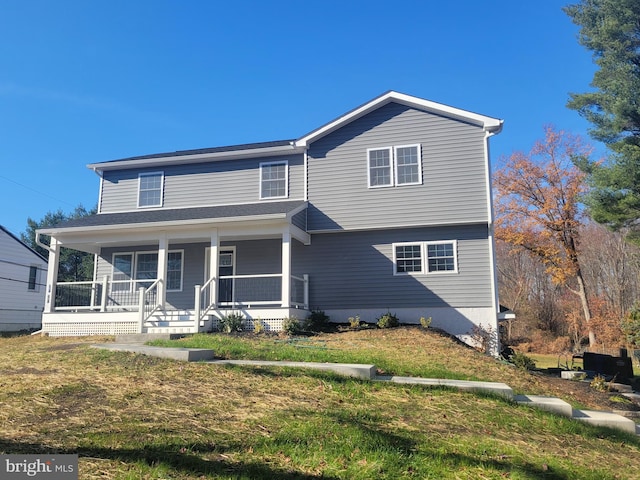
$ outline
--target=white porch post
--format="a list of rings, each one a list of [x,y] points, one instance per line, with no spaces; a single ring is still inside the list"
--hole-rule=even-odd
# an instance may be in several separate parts
[[[291,233],[287,227],[282,234],[282,279],[281,286],[282,308],[289,308],[291,305]]]
[[[158,303],[163,309],[166,303],[166,292],[167,272],[168,250],[168,242],[166,234],[162,234],[159,239],[158,256],[158,270],[157,274],[160,281],[157,286],[158,299]]]
[[[219,238],[218,229],[212,229],[210,236],[210,247],[209,270],[210,278],[215,278],[215,280],[210,283],[209,290],[210,305],[217,306],[218,302],[218,283],[219,261]]]
[[[50,247],[49,252],[46,285],[46,293],[44,311],[46,313],[53,313],[55,310],[55,304],[56,286],[58,273],[60,252],[60,245],[54,237],[51,237]]]

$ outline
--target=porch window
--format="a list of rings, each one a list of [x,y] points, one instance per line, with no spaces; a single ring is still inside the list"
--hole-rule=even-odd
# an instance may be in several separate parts
[[[163,172],[151,172],[149,173],[143,173],[139,174],[139,182],[138,207],[149,207],[162,206],[164,176]]]
[[[288,195],[288,162],[282,162],[260,163],[260,199],[275,198],[286,198]]]
[[[448,241],[446,242],[431,242],[426,244],[427,250],[427,258],[428,272],[430,273],[443,272],[457,272],[457,262],[456,241]]]
[[[167,278],[167,291],[182,291],[183,265],[183,251],[174,251],[168,253]]]
[[[112,290],[115,291],[127,291],[131,289],[131,283],[133,267],[133,253],[120,253],[118,254],[114,254],[112,263],[113,267],[112,278],[113,283]]]
[[[158,253],[138,253],[136,256],[136,280],[153,280],[157,279]],[[140,284],[148,288],[152,282],[146,282]]]

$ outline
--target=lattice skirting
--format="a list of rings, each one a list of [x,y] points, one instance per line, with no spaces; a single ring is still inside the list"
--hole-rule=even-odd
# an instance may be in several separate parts
[[[133,334],[138,333],[139,326],[138,322],[125,322],[121,321],[115,322],[66,322],[62,323],[48,322],[43,325],[42,332],[52,337],[75,336],[106,335],[110,335]]]
[[[269,332],[279,332],[284,330],[284,326],[285,318],[280,318],[276,319],[244,319],[243,329],[244,331],[251,332],[256,331],[257,325],[261,325],[264,331]],[[213,317],[212,324],[213,331],[218,331],[221,325],[219,319]]]

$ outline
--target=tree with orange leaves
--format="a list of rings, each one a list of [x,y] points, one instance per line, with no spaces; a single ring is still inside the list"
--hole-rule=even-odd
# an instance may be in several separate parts
[[[590,347],[595,344],[595,336],[591,324],[591,312],[589,307],[585,283],[580,266],[578,253],[579,229],[583,217],[579,200],[585,188],[585,174],[575,166],[574,161],[587,159],[591,154],[591,148],[583,144],[578,136],[546,126],[545,138],[536,142],[529,153],[515,152],[507,158],[505,163],[494,175],[493,183],[496,190],[496,237],[518,248],[522,248],[541,259],[553,282],[564,286],[579,297],[588,331]]]

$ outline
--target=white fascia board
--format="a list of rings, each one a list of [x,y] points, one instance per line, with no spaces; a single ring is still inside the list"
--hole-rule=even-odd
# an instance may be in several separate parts
[[[296,140],[295,145],[299,147],[305,147],[310,143],[367,114],[391,102],[395,102],[444,116],[457,119],[480,126],[485,130],[497,134],[502,128],[503,120],[490,117],[427,100],[393,91],[388,92],[353,110]]]
[[[88,164],[87,168],[99,172],[110,170],[144,167],[161,167],[165,165],[180,163],[201,163],[213,161],[231,160],[235,160],[247,158],[258,158],[285,155],[291,155],[304,152],[304,148],[300,148],[292,144],[289,145],[232,151],[226,151],[188,155],[179,155],[141,159],[135,159]]]

